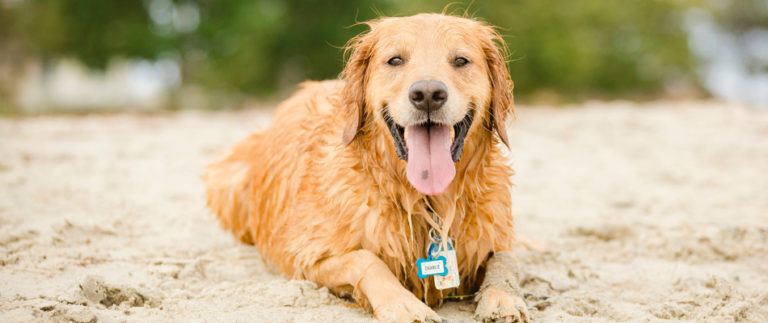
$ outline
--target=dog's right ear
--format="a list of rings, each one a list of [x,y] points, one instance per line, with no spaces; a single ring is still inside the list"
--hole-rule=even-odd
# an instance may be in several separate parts
[[[492,128],[496,130],[502,143],[509,148],[509,143],[506,126],[510,119],[514,119],[514,103],[512,91],[514,86],[506,66],[506,45],[501,35],[492,27],[488,26],[484,26],[487,37],[483,39],[484,41],[482,46],[486,54],[486,59],[489,70],[489,76],[493,89],[491,108],[491,114]]]
[[[362,127],[365,120],[364,116],[365,102],[365,89],[367,81],[367,72],[370,60],[372,56],[375,41],[373,32],[369,32],[358,36],[349,41],[346,47],[346,51],[353,51],[346,63],[344,70],[341,74],[341,78],[345,80],[345,84],[340,96],[341,98],[340,103],[346,117],[346,123],[342,139],[343,145],[346,146],[353,141],[359,131]],[[367,24],[373,28],[371,23]]]

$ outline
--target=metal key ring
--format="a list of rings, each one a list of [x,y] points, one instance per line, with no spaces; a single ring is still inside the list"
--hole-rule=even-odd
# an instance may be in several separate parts
[[[435,228],[430,228],[429,233],[429,237],[432,242],[436,244],[440,244],[442,242],[442,238]]]

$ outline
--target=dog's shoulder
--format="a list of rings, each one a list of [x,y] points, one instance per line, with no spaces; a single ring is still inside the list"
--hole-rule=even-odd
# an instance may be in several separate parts
[[[284,114],[289,114],[293,116],[311,114],[309,115],[328,114],[336,112],[339,106],[339,95],[344,85],[344,81],[332,80],[324,81],[306,81],[299,84],[298,89],[291,97],[284,101],[279,105],[276,117],[280,117]]]

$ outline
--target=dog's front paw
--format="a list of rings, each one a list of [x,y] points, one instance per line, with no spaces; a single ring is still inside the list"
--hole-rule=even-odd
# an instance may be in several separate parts
[[[489,323],[496,323],[500,322],[511,323],[513,322],[526,323],[532,322],[531,317],[528,311],[527,306],[522,298],[511,295],[504,291],[489,287],[483,291],[478,297],[479,301],[475,313],[475,319],[482,322]]]
[[[444,322],[432,309],[412,295],[408,294],[392,299],[385,304],[383,304],[374,309],[374,315],[381,323],[412,323],[416,322],[435,323]]]

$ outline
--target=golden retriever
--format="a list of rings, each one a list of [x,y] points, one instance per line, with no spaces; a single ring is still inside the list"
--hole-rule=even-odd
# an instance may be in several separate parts
[[[348,47],[351,53],[339,81],[305,82],[299,92],[278,107],[272,125],[264,132],[252,134],[215,160],[204,175],[209,206],[223,225],[245,243],[256,245],[263,256],[292,278],[311,280],[336,292],[350,292],[382,322],[438,322],[442,319],[429,307],[438,304],[448,295],[473,295],[478,303],[475,316],[479,321],[530,321],[530,316],[519,289],[517,263],[511,252],[514,236],[511,208],[512,169],[502,156],[503,145],[508,145],[505,125],[513,116],[512,82],[506,69],[505,44],[493,27],[477,20],[440,14],[421,14],[409,17],[382,18],[366,23],[371,30],[351,40]],[[419,279],[416,259],[426,258],[430,228],[453,241],[450,248],[443,238],[441,251],[454,247],[461,284],[456,288],[438,289],[433,278]]]

